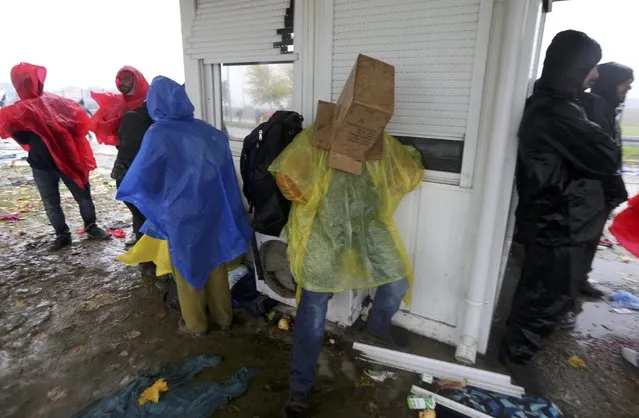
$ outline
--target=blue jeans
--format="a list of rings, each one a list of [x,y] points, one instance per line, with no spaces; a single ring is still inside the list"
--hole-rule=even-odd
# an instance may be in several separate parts
[[[53,227],[57,236],[70,235],[70,230],[66,223],[65,216],[61,206],[61,201],[59,187],[60,179],[65,184],[78,204],[85,228],[96,223],[96,217],[94,204],[92,200],[89,183],[83,190],[75,182],[66,176],[56,171],[47,171],[32,169],[34,180],[43,202],[46,213],[50,223]]]
[[[290,385],[292,390],[303,392],[308,391],[314,383],[316,374],[316,367],[322,347],[325,331],[325,324],[329,301],[333,293],[320,293],[303,290],[297,311],[295,327],[294,344],[292,349]],[[408,282],[405,278],[398,281],[380,286],[377,290],[368,318],[367,327],[369,332],[374,336],[382,338],[386,337],[390,334],[391,319],[399,309],[402,300],[408,289]]]

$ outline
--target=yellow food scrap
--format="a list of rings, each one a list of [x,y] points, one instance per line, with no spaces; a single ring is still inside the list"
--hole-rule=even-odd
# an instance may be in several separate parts
[[[573,368],[585,368],[586,364],[584,360],[578,356],[576,355],[571,356],[568,361]]]
[[[160,378],[156,381],[148,388],[142,393],[138,399],[138,404],[143,407],[147,402],[157,403],[159,402],[160,392],[168,392],[168,384],[165,379]]]
[[[436,418],[436,413],[434,410],[428,409],[429,410],[420,411],[418,417],[421,418]]]

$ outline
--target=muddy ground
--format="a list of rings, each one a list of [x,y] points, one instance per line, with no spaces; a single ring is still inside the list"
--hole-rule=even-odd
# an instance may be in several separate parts
[[[292,334],[238,311],[239,322],[230,333],[213,332],[200,340],[177,331],[178,315],[165,308],[151,279],[142,278],[137,269],[115,261],[114,257],[124,251],[123,239],[97,243],[75,235],[73,246],[55,254],[48,253],[45,246],[53,237],[27,167],[0,168],[0,213],[20,213],[21,222],[0,222],[0,408],[2,417],[69,417],[93,401],[118,391],[140,372],[154,365],[178,362],[202,354],[222,356],[224,362],[216,371],[203,374],[203,378],[223,378],[243,366],[259,367],[260,371],[246,394],[215,414],[216,417],[278,417],[288,390],[288,361]],[[639,417],[639,373],[621,360],[619,350],[622,345],[639,345],[639,322],[637,314],[622,315],[611,313],[607,302],[584,302],[577,331],[559,333],[541,354],[537,363],[548,385],[548,394],[569,417]],[[416,376],[400,373],[398,380],[382,384],[372,382],[363,375],[363,365],[355,359],[345,343],[336,336],[337,344],[327,342],[320,362],[318,386],[312,395],[312,412],[315,417],[373,417],[400,418],[417,416],[406,408],[406,395]],[[621,263],[618,254],[606,250],[597,260],[594,278],[608,289],[622,288],[638,292],[639,262]],[[93,192],[101,224],[108,226],[130,222],[130,216],[122,204],[113,200],[114,191],[104,170],[92,176]],[[414,336],[410,352],[451,360],[453,349]],[[68,192],[63,191],[64,208],[72,231],[79,231],[81,227],[77,206]],[[517,278],[517,260],[514,256],[505,283],[505,301]],[[572,355],[581,355],[587,366],[583,369],[573,369],[566,360]],[[481,364],[502,372],[491,350]],[[503,304],[496,318],[495,341],[501,332],[500,324],[507,308]]]

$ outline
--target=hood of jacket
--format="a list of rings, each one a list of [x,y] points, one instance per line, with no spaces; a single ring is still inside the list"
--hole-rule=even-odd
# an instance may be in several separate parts
[[[141,72],[132,66],[124,66],[117,72],[115,83],[119,90],[123,73],[128,72],[133,74],[135,82],[131,94],[123,95],[125,102],[133,102],[135,103],[132,108],[127,110],[133,110],[141,105],[141,104],[145,99],[150,85]]]
[[[194,107],[187,95],[185,88],[176,82],[164,76],[159,76],[154,78],[147,94],[147,108],[151,117],[154,121],[164,121],[168,120],[185,121],[190,121],[194,119]]]
[[[597,67],[599,72],[599,77],[593,85],[591,91],[595,94],[605,99],[610,105],[616,107],[622,103],[618,98],[617,93],[617,87],[623,83],[630,80],[634,80],[634,76],[632,68],[613,62],[601,64]]]
[[[47,72],[45,67],[27,63],[20,63],[12,68],[11,73],[11,81],[20,99],[23,100],[35,98],[41,96],[43,91],[44,82],[46,78]]]
[[[571,30],[561,32],[555,36],[547,50],[542,73],[538,86],[539,91],[548,91],[559,94],[575,97],[583,91],[583,83],[588,75],[601,59],[602,55],[600,44],[582,32]]]

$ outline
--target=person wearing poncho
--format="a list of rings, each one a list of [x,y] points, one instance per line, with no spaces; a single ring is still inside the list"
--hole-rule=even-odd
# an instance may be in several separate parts
[[[232,310],[226,270],[226,264],[247,252],[252,232],[243,206],[227,136],[206,122],[194,118],[194,108],[182,86],[164,76],[154,78],[147,95],[147,106],[154,123],[145,134],[140,151],[127,172],[117,193],[116,199],[135,204],[147,219],[141,231],[151,237],[166,240],[170,255],[173,274],[176,280],[182,318],[181,329],[198,336],[208,330],[207,309],[216,323],[223,328],[229,327],[232,319]],[[134,252],[147,241],[145,236],[130,252]],[[134,263],[147,260],[119,258],[125,262]]]
[[[49,249],[55,251],[71,244],[71,234],[61,206],[59,183],[63,182],[72,194],[79,206],[85,230],[90,238],[109,239],[111,235],[97,226],[95,209],[90,190],[89,173],[96,168],[96,161],[86,136],[88,131],[88,117],[82,108],[75,101],[52,94],[43,92],[47,71],[44,67],[26,63],[20,63],[11,69],[11,79],[19,98],[18,102],[0,109],[0,138],[14,138],[29,154],[27,161],[31,167],[35,183],[40,194],[48,218],[55,231],[56,237]]]
[[[119,187],[128,169],[131,165],[140,148],[142,140],[146,131],[153,122],[149,116],[145,101],[149,85],[142,73],[132,66],[123,66],[116,75],[115,84],[120,94],[108,93],[91,93],[92,98],[99,104],[99,109],[90,121],[90,129],[94,132],[99,143],[117,146],[118,153],[110,176],[116,181],[116,186]],[[133,234],[126,244],[128,246],[135,244],[141,237],[140,229],[146,219],[134,205],[124,202],[132,215],[133,227]]]
[[[384,136],[385,151],[382,160],[364,162],[363,174],[359,176],[328,168],[329,152],[311,145],[313,126],[300,133],[272,164],[270,168],[281,191],[293,204],[284,233],[288,241],[288,255],[292,274],[301,290],[297,314],[291,365],[291,394],[284,411],[288,417],[306,416],[308,408],[307,394],[315,381],[315,369],[321,350],[329,301],[333,293],[357,289],[378,288],[368,319],[368,331],[376,338],[390,343],[391,318],[398,310],[409,289],[412,278],[412,267],[393,220],[393,215],[402,197],[420,185],[423,172],[420,156],[414,148],[403,145],[389,135]]]

